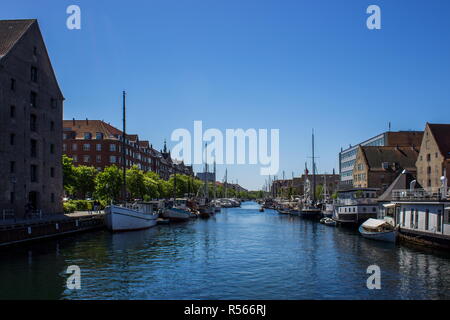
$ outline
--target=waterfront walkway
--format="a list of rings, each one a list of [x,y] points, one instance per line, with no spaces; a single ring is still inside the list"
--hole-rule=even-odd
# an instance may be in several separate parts
[[[70,219],[79,218],[99,217],[104,215],[103,211],[96,212],[90,211],[78,211],[73,213],[65,214],[45,215],[41,217],[26,218],[20,219],[10,219],[0,220],[0,227],[10,227],[16,225],[30,225],[43,223],[63,221]]]

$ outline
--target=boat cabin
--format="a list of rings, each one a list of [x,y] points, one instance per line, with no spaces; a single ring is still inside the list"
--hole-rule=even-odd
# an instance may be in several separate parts
[[[333,215],[333,219],[343,224],[353,224],[358,225],[370,218],[377,218],[379,207],[377,201],[377,195],[378,189],[374,188],[356,188],[343,191],[339,191]]]

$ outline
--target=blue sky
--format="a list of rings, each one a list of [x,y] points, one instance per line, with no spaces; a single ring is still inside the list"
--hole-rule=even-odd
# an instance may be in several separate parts
[[[338,170],[338,153],[342,147],[354,144],[387,130],[390,121],[394,130],[423,130],[425,122],[450,123],[450,0],[413,1],[348,0],[342,1],[200,0],[114,1],[15,0],[2,3],[0,19],[38,18],[61,87],[66,98],[64,119],[101,119],[120,127],[121,91],[128,91],[128,130],[152,142],[155,147],[162,148],[164,139],[169,140],[173,130],[179,128],[193,129],[193,120],[202,120],[205,128],[231,129],[236,128],[255,128],[280,129],[280,177],[284,169],[287,176],[300,174],[311,153],[311,129],[316,131],[317,168],[321,172]],[[259,175],[259,166],[229,166],[229,176],[247,188],[256,189],[262,186],[266,178]],[[380,5],[382,12],[382,29],[374,31],[366,28],[366,8],[372,4]],[[66,29],[66,8],[72,4],[80,5],[82,12],[82,30]],[[218,176],[223,178],[225,167],[218,166]]]

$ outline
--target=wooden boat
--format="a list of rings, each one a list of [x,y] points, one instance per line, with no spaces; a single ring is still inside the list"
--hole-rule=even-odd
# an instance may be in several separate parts
[[[298,216],[300,215],[300,211],[296,209],[291,209],[289,213],[289,214],[294,216]]]
[[[337,224],[338,223],[334,220],[330,218],[326,217],[320,220],[320,223],[324,224],[328,226],[336,226]]]
[[[278,208],[277,211],[279,214],[288,214],[290,213],[290,209],[286,208]]]
[[[398,230],[391,224],[388,221],[379,219],[369,219],[359,227],[359,231],[363,237],[374,240],[394,243],[396,242]]]
[[[114,232],[138,230],[146,229],[156,225],[159,214],[154,214],[153,205],[149,203],[134,203],[136,204],[122,206],[114,205],[107,206],[105,209],[105,222],[106,226],[109,230]]]
[[[174,222],[180,222],[187,221],[191,218],[191,214],[189,211],[173,207],[174,208],[166,208],[163,213],[162,216],[164,218]]]
[[[317,219],[321,217],[322,213],[320,208],[318,208],[311,206],[307,206],[300,210],[299,215],[303,218],[313,219]]]

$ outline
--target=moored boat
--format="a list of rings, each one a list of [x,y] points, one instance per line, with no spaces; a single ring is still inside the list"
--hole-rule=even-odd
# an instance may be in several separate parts
[[[370,218],[359,227],[359,231],[362,236],[369,239],[394,243],[396,242],[398,232],[396,228],[386,220],[375,219]]]
[[[122,206],[116,205],[110,205],[105,208],[105,222],[106,226],[109,230],[114,232],[138,230],[146,229],[154,226],[157,224],[158,214],[154,214],[153,205],[149,203],[138,203],[131,205],[126,205]]]
[[[191,217],[191,212],[181,209],[173,207],[174,208],[166,208],[162,214],[162,217],[171,221],[175,222],[179,222],[188,221]]]

